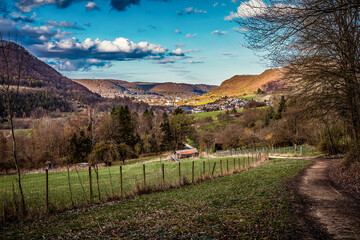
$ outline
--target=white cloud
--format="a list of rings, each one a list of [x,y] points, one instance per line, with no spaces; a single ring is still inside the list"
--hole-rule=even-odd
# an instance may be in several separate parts
[[[236,18],[246,18],[255,17],[264,14],[267,10],[266,11],[267,5],[261,0],[250,0],[248,1],[242,2],[238,8],[236,13],[234,12],[230,12],[230,15],[227,16],[223,19],[226,20],[231,21]]]
[[[213,4],[213,8],[214,7],[218,6],[218,2],[217,2]]]
[[[180,34],[182,32],[180,30],[176,29],[174,31],[175,34]]]
[[[27,16],[22,14],[18,12],[12,12],[9,14],[11,18],[12,19],[17,22],[22,22],[33,23],[36,19],[37,21],[37,15],[34,11],[31,16]]]
[[[88,2],[85,6],[85,7],[87,11],[96,10],[100,10],[100,9],[96,3],[94,2]]]
[[[57,4],[57,0],[19,0],[15,5],[20,11],[25,12],[31,12],[31,9],[34,7],[39,7],[43,5],[50,4]],[[60,1],[63,2],[67,2],[65,1]]]
[[[47,42],[42,44],[38,44],[31,47],[31,50],[41,57],[63,58],[74,59],[80,59],[84,58],[88,59],[92,58],[102,60],[114,60],[121,61],[135,59],[140,59],[151,56],[164,55],[168,50],[160,46],[146,42],[135,43],[125,38],[120,37],[112,41],[105,40],[101,41],[98,39],[93,40],[88,38],[81,42],[74,37],[69,38],[58,41]]]
[[[172,63],[170,64],[175,63],[175,60],[173,59],[164,59],[162,60],[157,61],[158,64],[167,64]]]
[[[44,23],[49,26],[64,28],[73,29],[83,30],[84,28],[79,26],[74,22],[69,22],[71,23],[64,21],[58,22],[51,20],[48,21]]]
[[[194,38],[199,34],[196,33],[192,34],[188,33],[187,35],[186,33],[186,38]]]
[[[170,52],[170,55],[177,56],[185,56],[186,53],[193,52],[198,52],[198,50],[197,49],[193,49],[183,50],[180,48],[178,48]]]
[[[249,31],[248,28],[244,27],[240,28],[238,27],[234,27],[232,30],[236,32],[240,32],[240,33]]]
[[[199,61],[190,60],[188,61],[183,62],[186,64],[198,64],[205,63],[203,61]]]
[[[16,28],[16,24],[13,20],[4,18],[1,15],[0,18],[0,32],[5,33],[14,31]]]
[[[171,51],[171,55],[180,56],[184,56],[185,54],[181,48],[177,48],[176,50]]]
[[[184,9],[176,12],[178,13],[176,14],[180,15],[189,14],[187,15],[201,13],[206,14],[207,12],[208,11],[200,10],[196,9],[192,7],[189,7]]]
[[[102,61],[97,59],[83,59],[71,60],[67,59],[61,60],[57,59],[56,61],[52,61],[51,60],[50,65],[62,71],[89,71],[92,67],[101,68],[108,68],[112,66],[111,62],[106,61]]]
[[[219,36],[223,35],[227,33],[226,31],[216,30],[211,33],[214,35],[219,35]]]

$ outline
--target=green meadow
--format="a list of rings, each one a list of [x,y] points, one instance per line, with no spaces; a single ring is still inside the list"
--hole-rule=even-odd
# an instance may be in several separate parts
[[[197,181],[202,178],[207,178],[227,173],[235,169],[239,170],[255,161],[255,159],[227,157],[225,158],[220,158],[189,160],[183,160],[180,164],[180,172],[178,162],[162,161],[155,161],[144,164],[140,163],[125,165],[122,166],[122,176],[123,196],[130,196],[146,188],[161,188],[164,186],[174,186],[192,181],[194,176],[194,180]],[[87,167],[82,169],[69,171],[69,176],[67,171],[56,172],[50,170],[48,174],[48,186],[49,206],[50,210],[60,210],[77,206],[85,205],[91,202],[100,202],[119,197],[121,193],[120,166],[97,168],[98,175],[93,167],[91,171],[91,184],[92,198],[90,198],[90,188],[89,171]],[[22,175],[22,185],[24,193],[26,206],[30,213],[41,214],[45,212],[45,198],[46,182],[45,171],[39,173]],[[15,211],[14,199],[17,200],[19,196],[15,176],[2,176],[0,179],[0,207],[3,213],[4,206]],[[164,167],[164,176],[162,170],[162,164]],[[193,172],[193,163],[194,165],[194,175]],[[145,181],[144,178],[144,169],[145,171]]]
[[[37,221],[25,221],[21,226],[5,228],[2,234],[5,239],[51,239],[96,238],[106,239],[110,238],[131,239],[259,239],[297,239],[297,228],[294,223],[290,209],[290,196],[286,186],[290,180],[296,176],[302,168],[310,164],[310,161],[278,159],[269,161],[256,168],[235,174],[214,179],[198,184],[191,185],[156,193],[142,195],[129,200],[112,202],[105,204],[57,214]],[[138,166],[134,165],[132,170],[141,170]],[[203,161],[198,160],[197,170]],[[169,163],[165,165],[170,169],[173,164]],[[153,164],[155,170],[159,165]],[[177,174],[173,174],[175,179]]]

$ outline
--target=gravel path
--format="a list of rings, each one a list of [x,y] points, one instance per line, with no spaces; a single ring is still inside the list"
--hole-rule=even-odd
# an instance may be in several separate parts
[[[336,164],[339,160],[333,159],[314,159],[314,164],[305,171],[300,180],[298,187],[298,193],[304,200],[306,215],[317,225],[321,226],[333,239],[360,239],[360,202],[335,187],[329,179],[327,171],[332,164]]]

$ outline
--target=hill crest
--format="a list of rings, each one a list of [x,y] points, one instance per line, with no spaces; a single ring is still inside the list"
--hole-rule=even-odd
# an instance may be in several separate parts
[[[146,95],[173,96],[190,97],[200,95],[206,93],[210,90],[216,86],[211,85],[201,84],[176,83],[172,82],[161,83],[139,82],[129,82],[121,80],[107,79],[73,79],[73,81],[83,85],[91,91],[99,94],[103,97],[109,98],[113,98],[117,96],[128,95]]]
[[[283,73],[283,69],[269,69],[258,75],[236,75],[222,82],[220,86],[212,89],[208,92],[208,95],[219,95],[236,96],[248,94],[256,93],[258,89],[267,92],[272,92],[284,88],[284,83],[282,79]]]

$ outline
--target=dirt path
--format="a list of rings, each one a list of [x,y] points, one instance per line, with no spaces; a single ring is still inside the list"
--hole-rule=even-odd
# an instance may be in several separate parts
[[[302,176],[298,186],[298,194],[303,198],[304,210],[304,217],[302,221],[306,222],[309,228],[309,220],[312,225],[312,231],[323,231],[326,233],[320,235],[322,239],[326,239],[330,237],[334,239],[360,239],[360,201],[357,200],[349,196],[333,185],[328,176],[327,171],[332,164],[336,164],[339,160],[329,159],[315,159],[313,165],[306,170]],[[305,236],[305,238],[314,238],[314,234],[313,237]],[[319,238],[318,234],[315,238]]]

